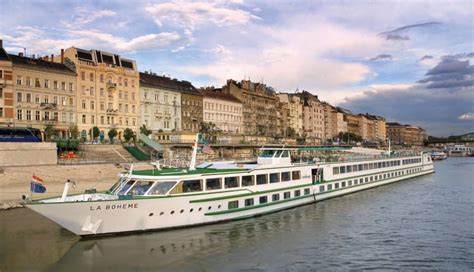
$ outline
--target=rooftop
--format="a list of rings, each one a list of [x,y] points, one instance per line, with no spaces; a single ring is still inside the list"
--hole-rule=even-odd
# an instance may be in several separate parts
[[[33,58],[9,54],[9,57],[12,61],[14,65],[16,64],[25,65],[36,68],[45,68],[53,70],[60,71],[67,73],[69,73],[72,75],[76,75],[76,73],[70,69],[65,65],[61,63],[54,62],[43,60],[44,59]]]
[[[168,77],[163,76],[159,76],[154,74],[140,72],[140,83],[145,86],[151,87],[164,88],[174,90],[181,92],[194,93],[192,94],[201,95],[197,90],[190,82],[186,81],[179,81],[176,79],[172,79]]]
[[[242,103],[242,102],[232,95],[224,93],[220,92],[222,91],[216,90],[203,89],[199,91],[204,95],[202,96],[207,97],[217,99],[225,100],[237,103]]]

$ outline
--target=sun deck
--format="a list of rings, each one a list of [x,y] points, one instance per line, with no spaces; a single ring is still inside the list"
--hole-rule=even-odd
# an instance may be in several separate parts
[[[192,175],[196,175],[217,174],[223,174],[241,172],[245,172],[249,170],[245,168],[224,169],[206,168],[197,168],[194,170],[190,170],[186,168],[168,168],[164,169],[157,170],[159,169],[138,170],[132,171],[132,175],[141,176],[169,176]]]

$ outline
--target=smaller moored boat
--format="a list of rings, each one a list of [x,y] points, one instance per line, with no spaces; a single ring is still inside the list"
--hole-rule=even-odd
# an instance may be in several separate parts
[[[443,160],[447,158],[448,157],[446,153],[445,152],[433,151],[431,154],[432,160]]]

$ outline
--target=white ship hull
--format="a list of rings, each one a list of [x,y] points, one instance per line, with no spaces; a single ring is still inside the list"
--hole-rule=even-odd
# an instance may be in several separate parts
[[[286,209],[352,193],[434,172],[432,161],[424,157],[423,160],[429,160],[409,167],[393,167],[383,171],[374,170],[355,176],[346,175],[341,179],[319,183],[313,183],[311,178],[303,178],[296,182],[282,182],[261,186],[241,187],[234,190],[188,195],[154,197],[135,199],[65,202],[36,202],[26,206],[32,210],[46,217],[74,233],[83,236],[142,231],[157,230],[192,226],[245,218]],[[238,201],[238,208],[229,207],[231,201]],[[245,201],[253,198],[253,206],[246,206]],[[267,196],[267,203],[260,203],[260,196]],[[325,171],[329,171],[333,165],[325,165]],[[383,178],[370,181],[375,176]],[[272,198],[278,193],[278,199]],[[339,188],[335,188],[337,182]],[[347,183],[350,179],[351,185]]]

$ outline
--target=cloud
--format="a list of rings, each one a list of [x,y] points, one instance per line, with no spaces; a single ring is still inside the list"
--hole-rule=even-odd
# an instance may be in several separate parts
[[[407,36],[403,36],[396,34],[389,34],[387,35],[386,36],[386,40],[394,40],[398,41],[405,40],[409,40],[411,39]]]
[[[469,64],[469,60],[462,61],[455,59],[447,58],[443,58],[436,66],[431,69],[426,73],[427,77],[417,82],[426,84],[426,87],[434,89],[440,88],[461,87],[470,87],[474,86],[474,66]]]
[[[426,77],[413,84],[392,84],[372,85],[369,90],[357,95],[348,96],[340,105],[355,112],[371,112],[386,117],[388,121],[395,121],[422,126],[432,135],[447,136],[452,133],[459,134],[470,132],[474,129],[473,125],[467,127],[464,121],[469,120],[473,117],[472,110],[474,103],[474,82],[472,82],[472,75],[467,75],[472,68],[468,61],[449,60],[443,59],[434,67],[426,72]]]
[[[451,55],[447,55],[443,56],[443,59],[465,59],[474,58],[474,52],[468,52],[470,53],[463,52],[465,53],[460,53]]]
[[[391,30],[384,32],[379,33],[378,35],[385,36],[397,34],[399,34],[399,33],[410,29],[424,27],[428,27],[442,24],[439,22],[428,22],[424,23],[414,24],[404,26]]]
[[[62,20],[61,23],[66,27],[70,29],[80,29],[86,25],[96,21],[102,18],[117,16],[116,12],[108,9],[92,11],[87,9],[83,7],[77,7],[74,12],[70,20]]]
[[[38,54],[48,54],[52,51],[57,52],[62,48],[67,48],[73,46],[78,47],[82,47],[87,49],[92,48],[115,52],[129,52],[137,50],[141,50],[157,48],[162,48],[174,43],[179,42],[182,38],[178,33],[172,32],[166,32],[147,34],[128,39],[123,37],[116,36],[96,30],[64,30],[62,37],[56,38],[47,37],[52,31],[31,27],[18,27],[16,30],[17,35],[13,36],[5,35],[5,38],[11,45],[10,49],[18,51],[27,46],[29,52],[34,52]]]
[[[380,54],[375,57],[371,58],[370,61],[386,61],[391,60],[393,59],[392,55],[388,54]]]
[[[433,56],[427,55],[424,56],[419,60],[422,61],[430,59],[433,59]]]
[[[468,112],[463,114],[458,117],[459,120],[468,121],[474,121],[474,113],[472,112]]]
[[[170,24],[193,30],[196,26],[204,24],[213,24],[219,26],[223,26],[240,25],[248,23],[252,19],[258,19],[260,18],[242,9],[221,6],[217,3],[205,2],[192,2],[172,1],[174,2],[151,4],[144,9],[151,15],[158,26],[162,26],[165,24]]]

